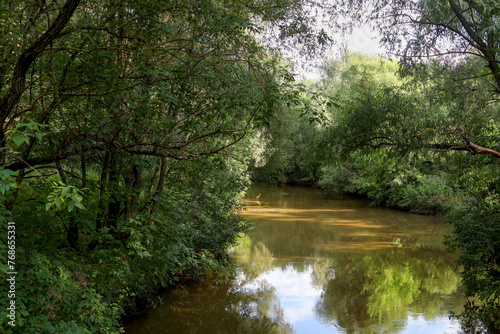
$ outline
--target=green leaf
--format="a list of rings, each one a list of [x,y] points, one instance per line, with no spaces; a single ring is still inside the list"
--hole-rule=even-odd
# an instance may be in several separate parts
[[[10,188],[7,184],[1,183],[0,184],[0,192],[4,195],[6,191]]]
[[[15,134],[12,137],[13,142],[15,143],[17,147],[21,146],[24,143],[29,144],[29,137],[27,136]]]

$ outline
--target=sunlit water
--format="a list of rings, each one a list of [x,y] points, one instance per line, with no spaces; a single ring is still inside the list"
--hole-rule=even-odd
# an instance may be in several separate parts
[[[247,193],[246,210],[240,214],[257,223],[256,227],[240,239],[239,245],[229,250],[239,267],[237,276],[228,284],[215,286],[211,285],[186,284],[163,295],[164,303],[126,325],[126,334],[149,333],[440,333],[460,333],[459,321],[449,319],[448,311],[460,311],[464,301],[459,291],[459,276],[454,271],[454,256],[447,253],[442,243],[443,237],[450,232],[450,227],[437,218],[370,206],[366,201],[332,197],[316,189],[288,187],[268,188],[255,186]]]

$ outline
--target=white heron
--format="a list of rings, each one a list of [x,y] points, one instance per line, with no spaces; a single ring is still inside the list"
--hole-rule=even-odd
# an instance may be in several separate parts
[[[256,198],[256,202],[260,207],[261,204],[259,200],[259,199],[261,195],[260,193]]]

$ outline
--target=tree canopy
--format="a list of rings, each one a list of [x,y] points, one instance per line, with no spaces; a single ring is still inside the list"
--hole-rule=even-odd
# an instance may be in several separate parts
[[[263,43],[262,34],[302,45],[308,52],[327,42],[325,32],[310,23],[313,18],[305,15],[306,1],[178,1],[174,0],[132,1],[123,0],[95,1],[66,0],[62,1],[5,1],[1,2],[0,61],[0,172],[1,220],[5,229],[7,221],[16,222],[18,266],[24,268],[17,279],[24,288],[17,293],[17,327],[9,327],[6,312],[0,313],[0,327],[13,332],[120,332],[120,317],[123,313],[141,311],[152,304],[156,290],[174,283],[182,275],[197,276],[209,271],[226,275],[229,264],[224,250],[247,225],[235,212],[248,181],[245,171],[248,160],[248,134],[268,122],[277,108],[295,98],[300,90],[278,52]],[[303,17],[299,27],[294,23],[298,17]]]

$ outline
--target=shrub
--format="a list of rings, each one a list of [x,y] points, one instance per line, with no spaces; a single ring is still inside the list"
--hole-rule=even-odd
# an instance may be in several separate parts
[[[393,175],[385,170],[379,170],[375,172],[368,172],[361,174],[354,178],[352,183],[356,188],[358,193],[366,195],[375,205],[386,205],[391,206],[394,193],[397,192],[397,188],[393,182]]]
[[[396,204],[403,209],[407,209],[412,212],[426,214],[439,214],[447,212],[457,201],[457,196],[454,190],[450,187],[445,179],[438,176],[426,175],[415,183],[408,184],[401,189],[398,194],[399,200],[397,200]]]
[[[446,239],[445,243],[451,251],[459,250],[461,254],[458,261],[461,271],[462,282],[466,289],[466,296],[471,297],[477,297],[482,304],[474,305],[471,301],[467,304],[465,310],[460,316],[474,320],[479,320],[490,329],[493,334],[500,331],[500,199],[494,195],[489,198],[469,201],[468,206],[453,210],[444,218],[455,227],[453,233]]]
[[[328,165],[321,168],[322,176],[319,182],[318,181],[319,186],[326,190],[343,193],[356,193],[357,190],[353,182],[356,177],[357,173],[352,169],[332,165]]]

